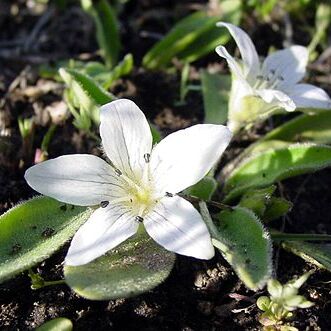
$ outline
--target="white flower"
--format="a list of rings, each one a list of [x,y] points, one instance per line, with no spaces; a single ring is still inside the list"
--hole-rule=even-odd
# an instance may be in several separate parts
[[[304,77],[308,60],[308,51],[306,47],[295,45],[283,50],[274,52],[265,59],[263,63],[260,63],[258,55],[253,43],[249,36],[241,29],[229,23],[218,22],[217,26],[227,28],[232,36],[235,40],[241,54],[242,62],[239,62],[231,56],[223,46],[218,46],[215,51],[222,57],[226,59],[233,75],[233,80],[229,104],[228,125],[234,132],[249,123],[252,123],[258,119],[263,119],[282,110],[293,111],[297,108],[306,109],[316,108],[319,109],[331,109],[331,100],[324,90],[309,84],[297,84]]]
[[[158,243],[170,251],[185,255],[208,260],[214,256],[214,250],[208,230],[199,213],[190,203],[175,194],[199,181],[205,176],[220,157],[231,139],[231,133],[226,127],[219,125],[198,125],[172,133],[152,149],[152,137],[148,123],[144,115],[134,102],[123,99],[102,106],[100,116],[101,121],[100,133],[104,150],[111,162],[107,163],[102,159],[92,155],[76,154],[63,156],[35,165],[26,171],[25,178],[29,185],[37,191],[65,203],[84,206],[100,205],[75,235],[66,257],[66,265],[80,265],[85,264],[102,255],[136,233],[140,223],[143,223],[149,235]]]

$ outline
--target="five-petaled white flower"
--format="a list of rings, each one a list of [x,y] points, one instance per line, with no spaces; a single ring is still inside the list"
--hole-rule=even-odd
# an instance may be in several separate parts
[[[258,55],[253,43],[249,36],[241,29],[229,23],[218,22],[217,26],[227,28],[232,36],[235,40],[241,54],[242,62],[239,62],[232,57],[223,46],[217,46],[216,52],[227,61],[233,76],[232,86],[229,103],[228,124],[229,128],[234,132],[238,131],[241,127],[254,122],[259,119],[263,119],[273,114],[283,111],[293,111],[297,108],[304,110],[308,110],[313,108],[322,109],[331,109],[331,100],[324,90],[309,84],[297,84],[304,77],[308,60],[308,51],[306,47],[295,45],[283,50],[277,51],[266,57],[263,63],[260,63]]]
[[[100,133],[104,150],[110,160],[110,164],[97,156],[80,154],[67,155],[43,162],[26,170],[25,178],[29,185],[37,191],[65,203],[84,206],[100,205],[74,236],[66,257],[66,265],[80,265],[85,264],[102,255],[136,233],[140,223],[143,222],[147,232],[155,241],[170,251],[185,255],[203,259],[213,258],[214,252],[209,232],[198,211],[187,201],[175,194],[199,181],[205,176],[220,157],[231,139],[231,132],[226,127],[219,125],[198,125],[170,134],[152,149],[152,137],[148,123],[144,115],[135,103],[129,100],[121,99],[112,102],[101,107],[100,118]]]

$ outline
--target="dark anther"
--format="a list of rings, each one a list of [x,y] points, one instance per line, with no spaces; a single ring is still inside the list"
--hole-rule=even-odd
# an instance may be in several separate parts
[[[140,223],[143,222],[143,218],[141,216],[137,216],[136,215],[135,220]]]
[[[273,69],[271,69],[270,72],[273,76],[275,74],[275,70]]]
[[[100,204],[100,205],[102,208],[106,208],[108,206],[109,202],[110,201],[102,201]]]
[[[285,81],[284,80],[283,76],[278,76],[277,79],[281,81]]]
[[[151,154],[148,153],[144,154],[144,158],[146,163],[149,163],[150,161],[150,155]]]
[[[119,176],[123,175],[122,174],[122,173],[119,169],[115,169],[115,173]]]
[[[167,197],[173,197],[174,195],[172,193],[166,192],[165,195]]]

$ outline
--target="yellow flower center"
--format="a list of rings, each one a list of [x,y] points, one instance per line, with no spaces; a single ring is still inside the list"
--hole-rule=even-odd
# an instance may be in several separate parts
[[[143,217],[153,208],[156,202],[154,198],[153,200],[153,195],[152,191],[148,188],[138,187],[134,187],[129,190],[130,200],[130,205],[133,212],[135,214],[138,216]]]

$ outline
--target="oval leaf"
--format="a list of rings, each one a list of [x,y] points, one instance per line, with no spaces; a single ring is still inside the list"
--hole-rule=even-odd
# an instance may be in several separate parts
[[[268,140],[280,140],[292,142],[303,142],[308,141],[322,144],[331,143],[331,111],[325,111],[312,115],[301,115],[289,121],[277,128],[268,133],[263,139],[263,141]]]
[[[166,250],[161,247],[150,238],[142,227],[141,227],[137,235],[123,243],[103,256],[85,265],[79,266],[65,266],[64,271],[65,279],[68,285],[78,294],[88,299],[95,300],[107,300],[130,297],[143,293],[157,286],[167,278],[171,271],[175,260],[175,254]]]
[[[59,317],[61,318],[56,318],[45,323],[36,329],[36,331],[69,331],[73,330],[73,325],[70,319]]]
[[[281,180],[298,175],[318,170],[331,165],[331,147],[322,145],[306,144],[296,144],[288,147],[274,150],[269,150],[253,156],[245,160],[231,173],[226,181],[224,189],[227,194],[224,202],[228,202],[239,196],[249,189],[254,188],[267,186]]]
[[[240,207],[236,207],[231,210],[225,210],[220,213],[218,217],[218,225],[217,223],[218,233],[217,238],[213,239],[214,244],[233,268],[238,276],[248,288],[255,290],[264,286],[271,275],[272,269],[272,250],[271,241],[268,234],[260,221],[253,212],[245,208]]]
[[[50,256],[64,244],[90,216],[92,209],[84,207],[71,206],[46,197],[36,197],[14,207],[0,217],[0,283],[41,262]]]

